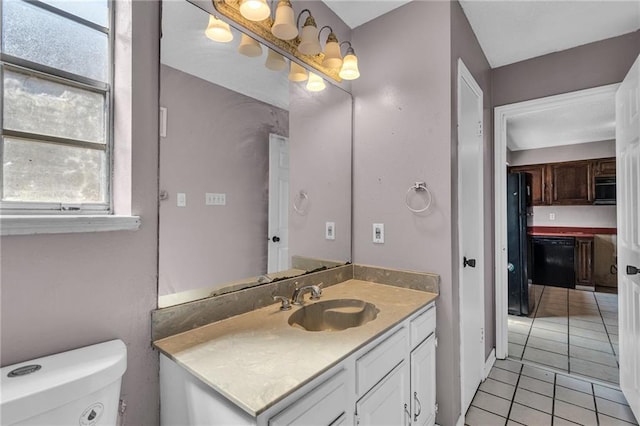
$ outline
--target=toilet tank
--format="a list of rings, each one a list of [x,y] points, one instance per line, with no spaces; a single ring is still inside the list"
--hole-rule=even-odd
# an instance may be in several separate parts
[[[24,362],[1,368],[0,389],[0,425],[42,426],[46,425],[113,426],[117,420],[121,379],[126,367],[126,346],[120,339],[106,342]]]

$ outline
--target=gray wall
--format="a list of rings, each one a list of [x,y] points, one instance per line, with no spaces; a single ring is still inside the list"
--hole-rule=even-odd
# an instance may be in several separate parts
[[[460,57],[467,68],[471,73],[483,92],[483,119],[484,131],[483,136],[484,144],[483,148],[484,180],[484,254],[485,312],[485,360],[495,346],[494,248],[495,243],[494,232],[494,218],[493,146],[492,93],[491,68],[459,3],[455,0],[451,5],[451,81],[452,117],[451,124],[452,138],[451,142],[453,158],[457,155],[457,61]],[[458,197],[456,192],[457,184],[457,160],[453,160],[452,167],[453,190],[452,201],[452,214],[454,218],[452,229],[452,238],[455,246],[458,242],[457,227]],[[460,254],[457,249],[452,253],[453,259],[460,259]],[[454,266],[453,271],[454,276],[458,273],[458,268]],[[453,282],[458,281],[457,276]]]
[[[126,425],[154,425],[159,423],[158,372],[157,354],[150,347],[150,311],[156,306],[157,266],[157,212],[158,110],[159,6],[157,2],[123,2],[116,2],[117,7],[133,7],[132,27],[133,44],[128,52],[132,55],[132,83],[116,90],[131,91],[132,105],[131,127],[132,149],[132,212],[142,217],[142,226],[138,231],[2,237],[1,280],[1,365],[7,365],[116,338],[123,339],[128,349],[128,367],[123,379],[122,396],[127,404]],[[121,120],[129,122],[127,117],[116,117]]]
[[[160,202],[159,277],[159,295],[164,295],[197,288],[208,287],[266,273],[267,267],[269,132],[288,137],[289,127],[289,114],[283,110],[162,64],[160,104],[168,109],[167,137],[160,141],[160,189],[168,191],[169,199]],[[205,206],[205,192],[226,193],[226,206]],[[176,192],[185,192],[187,197],[187,207],[176,207]]]
[[[527,60],[497,68],[492,71],[493,87],[493,106],[498,106],[610,84],[621,82],[640,52],[640,30],[632,33]]]
[[[290,187],[289,220],[289,254],[346,262],[351,260],[351,239],[352,113],[352,99],[350,94],[330,84],[324,91],[314,93],[306,91],[303,84],[291,83],[290,90]],[[309,203],[306,208],[306,214],[299,214],[293,208],[293,200],[298,199],[301,189],[308,193]],[[325,240],[325,228],[327,220],[335,223],[335,240]]]

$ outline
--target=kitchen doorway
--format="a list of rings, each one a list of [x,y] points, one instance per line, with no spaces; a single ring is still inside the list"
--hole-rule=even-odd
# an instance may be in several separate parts
[[[617,295],[602,291],[580,291],[580,273],[574,278],[567,278],[564,288],[557,286],[563,284],[545,285],[544,279],[524,284],[533,303],[530,312],[520,312],[516,315],[507,315],[512,303],[508,286],[510,269],[507,248],[507,205],[506,184],[508,163],[507,154],[507,140],[511,141],[513,134],[508,132],[508,126],[528,113],[539,113],[538,119],[549,113],[554,114],[562,107],[578,107],[599,97],[613,97],[618,85],[616,84],[495,108],[496,149],[495,153],[496,233],[496,358],[510,357],[525,363],[539,364],[556,371],[590,377],[598,381],[614,385],[618,384]],[[568,218],[562,218],[561,210],[547,203],[534,211],[538,218],[542,217],[557,221],[557,228],[571,228]],[[550,226],[539,227],[533,226],[529,217],[527,248],[532,252],[531,235],[543,227],[545,232],[556,231],[561,234],[565,229],[554,229]],[[560,185],[545,174],[560,168],[551,165],[538,171],[538,178],[553,185]],[[534,197],[550,197],[556,202],[563,193],[543,187],[543,193],[533,193]],[[577,246],[586,225],[570,230],[579,235],[570,235]],[[561,238],[567,235],[546,235],[542,233],[537,237]],[[594,235],[590,235],[589,250],[594,250]],[[581,251],[577,250],[574,262],[577,266]],[[608,259],[609,263],[615,264],[615,259]],[[615,228],[615,211],[612,227]],[[589,165],[589,174],[594,169]]]

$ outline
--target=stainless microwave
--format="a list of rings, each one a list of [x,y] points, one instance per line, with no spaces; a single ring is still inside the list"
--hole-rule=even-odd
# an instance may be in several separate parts
[[[616,177],[595,177],[595,190],[594,205],[616,205]]]

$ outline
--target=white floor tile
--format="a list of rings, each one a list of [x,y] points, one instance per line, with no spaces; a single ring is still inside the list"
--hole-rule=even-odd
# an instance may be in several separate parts
[[[572,358],[570,365],[570,373],[574,373],[594,378],[615,384],[619,384],[619,372],[618,368],[610,367],[605,365],[583,360],[576,358]]]
[[[467,412],[465,418],[465,425],[474,426],[493,426],[505,424],[506,419],[489,412],[473,406],[471,406]]]
[[[596,397],[596,404],[598,412],[606,415],[612,417],[628,422],[632,423],[636,423],[636,420],[629,406],[620,404],[603,398]]]
[[[515,386],[514,386],[488,378],[483,382],[481,383],[479,389],[485,392],[507,399],[511,400],[515,391]]]
[[[551,425],[551,415],[534,409],[529,407],[524,406],[517,403],[513,403],[509,417],[511,419],[517,422],[521,423],[525,425],[533,425],[540,426]]]
[[[484,410],[492,413],[506,418],[508,414],[511,403],[511,400],[504,399],[494,395],[478,390],[471,404],[471,405]]]
[[[551,383],[524,376],[521,376],[518,384],[518,388],[520,388],[541,394],[546,396],[553,397],[553,384]]]
[[[614,389],[596,384],[592,387],[594,388],[594,393],[596,397],[598,397],[619,403],[624,405],[628,405],[628,403],[622,392],[619,390]]]
[[[522,388],[518,388],[515,394],[514,401],[522,405],[542,411],[552,415],[553,402],[553,398],[546,396],[533,392],[527,390]]]
[[[555,399],[562,401],[588,409],[595,411],[595,407],[593,395],[570,389],[560,386],[556,386]]]
[[[573,421],[583,425],[597,425],[596,412],[575,405],[566,403],[562,401],[556,400],[554,406],[554,415],[566,419],[570,419]]]
[[[548,382],[553,384],[554,382],[555,373],[548,370],[528,365],[524,365],[522,369],[522,375],[525,376]]]
[[[560,374],[556,375],[556,386],[560,386],[571,389],[579,391],[592,395],[592,386],[589,382],[572,377]]]
[[[568,371],[569,365],[568,356],[534,348],[526,345],[522,359],[525,360],[553,367],[564,371]]]

